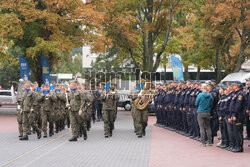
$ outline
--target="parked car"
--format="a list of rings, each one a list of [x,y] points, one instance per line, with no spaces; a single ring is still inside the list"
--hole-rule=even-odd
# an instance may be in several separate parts
[[[149,105],[148,103],[147,109],[149,113],[155,113],[156,110],[153,99],[152,101]]]
[[[0,90],[0,107],[2,107],[4,105],[15,105],[15,103],[13,101],[13,96],[12,98],[11,90]]]
[[[129,90],[120,90],[119,92],[118,90],[119,99],[117,103],[117,107],[123,107],[126,111],[130,111],[132,107],[130,103],[130,98],[129,100],[128,96],[130,92]]]

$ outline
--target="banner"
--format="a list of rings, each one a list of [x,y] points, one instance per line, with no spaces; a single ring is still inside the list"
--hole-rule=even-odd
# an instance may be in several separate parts
[[[50,83],[50,74],[49,61],[43,56],[41,56],[41,61],[42,69],[43,81],[44,85],[46,83]]]
[[[20,75],[21,79],[25,80],[25,81],[30,79],[29,72],[29,65],[26,59],[27,58],[25,58],[21,56],[19,56],[19,60],[20,70]]]
[[[174,80],[178,80],[179,81],[184,80],[183,71],[183,67],[181,61],[177,58],[173,56],[171,56],[172,67]]]

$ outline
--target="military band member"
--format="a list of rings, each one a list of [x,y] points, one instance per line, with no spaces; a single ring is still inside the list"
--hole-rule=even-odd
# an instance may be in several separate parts
[[[114,124],[116,117],[116,101],[118,100],[118,96],[117,91],[115,88],[114,84],[111,84],[111,87],[106,87],[107,89],[102,93],[101,97],[103,104],[103,113],[102,113],[104,124],[104,134],[105,138],[112,137],[113,132],[114,128]]]
[[[33,123],[32,124],[32,126],[37,133],[37,138],[40,139],[41,137],[41,131],[38,127],[36,123],[32,120],[33,121],[29,121],[29,117],[31,114],[33,118],[34,112],[33,104],[34,100],[34,94],[32,90],[31,89],[31,83],[32,82],[28,81],[26,83],[25,81],[24,88],[25,92],[22,98],[21,112],[22,114],[22,124],[23,136],[19,139],[22,140],[28,140],[28,134],[30,130],[29,127],[29,122]]]
[[[69,103],[67,107],[70,107],[70,119],[72,134],[72,138],[69,139],[69,141],[77,141],[78,136],[80,135],[79,132],[80,132],[79,128],[81,128],[83,131],[83,136],[85,141],[87,138],[86,126],[85,125],[81,117],[81,116],[85,110],[85,100],[86,100],[82,91],[78,89],[77,88],[77,81],[71,81],[70,84],[70,88],[71,90],[68,95]]]

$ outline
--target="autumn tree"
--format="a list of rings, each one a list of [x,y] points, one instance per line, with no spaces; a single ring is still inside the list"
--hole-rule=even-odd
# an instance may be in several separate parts
[[[134,62],[137,68],[139,68],[143,71],[151,72],[155,72],[159,66],[161,60],[168,44],[169,40],[174,37],[175,32],[174,29],[174,17],[179,8],[180,4],[180,0],[129,0],[125,1],[121,0],[93,0],[92,3],[95,4],[99,4],[98,11],[102,11],[104,14],[103,28],[103,32],[109,41],[108,44],[111,40],[112,45],[120,49],[121,53],[125,53],[130,56]]]
[[[41,84],[42,82],[41,61],[40,56],[42,55],[49,59],[51,69],[53,69],[54,65],[64,59],[63,55],[70,55],[71,51],[75,48],[82,46],[94,38],[97,40],[102,37],[99,35],[95,35],[98,33],[91,27],[98,27],[97,22],[91,22],[94,20],[98,20],[102,19],[102,15],[96,14],[93,8],[90,4],[85,4],[80,0],[12,0],[1,0],[0,5],[0,30],[1,28],[0,37],[1,41],[0,46],[0,51],[1,57],[7,57],[6,48],[11,46],[16,47],[16,46],[20,47],[25,54],[24,55],[28,60],[35,79]]]

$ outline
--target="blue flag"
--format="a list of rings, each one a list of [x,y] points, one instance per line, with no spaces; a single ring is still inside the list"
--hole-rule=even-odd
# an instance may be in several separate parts
[[[43,81],[44,85],[46,83],[50,83],[50,68],[49,61],[43,56],[41,56],[41,61],[42,69]]]
[[[25,58],[21,56],[19,56],[19,60],[20,70],[20,75],[21,79],[25,80],[25,81],[30,79],[29,72],[29,65],[26,59],[27,58]]]
[[[184,80],[183,71],[183,67],[181,61],[177,58],[173,56],[171,56],[172,67],[174,80],[182,81]]]

